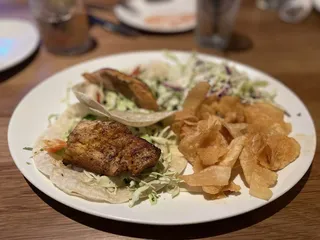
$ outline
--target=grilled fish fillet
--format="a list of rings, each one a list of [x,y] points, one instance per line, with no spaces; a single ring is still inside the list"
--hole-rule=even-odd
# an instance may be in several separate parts
[[[124,125],[115,121],[106,122],[97,120],[91,121],[84,120],[79,123],[69,135],[64,157],[64,162],[78,166],[95,173],[110,176],[116,176],[125,172],[129,172],[133,175],[137,175],[147,168],[155,166],[161,154],[161,150],[148,142],[132,134],[130,130]]]
[[[108,68],[104,68],[99,70],[92,73],[84,73],[83,77],[91,83],[100,85],[102,83],[104,88],[108,90],[117,91],[129,99],[132,99],[139,107],[151,110],[157,111],[159,108],[156,100],[148,86],[143,82],[133,77],[113,69]]]

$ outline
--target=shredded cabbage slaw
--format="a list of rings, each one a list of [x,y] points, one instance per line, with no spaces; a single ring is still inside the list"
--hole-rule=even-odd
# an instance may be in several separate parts
[[[180,109],[189,89],[193,87],[197,82],[206,81],[210,84],[211,88],[209,94],[215,94],[221,97],[227,95],[234,95],[240,97],[243,102],[247,103],[251,103],[259,101],[274,103],[275,92],[271,93],[263,89],[269,84],[265,81],[257,80],[254,81],[250,79],[247,73],[238,71],[236,68],[231,66],[224,62],[220,63],[204,60],[198,57],[197,53],[192,53],[184,63],[174,54],[168,51],[165,51],[165,55],[169,62],[160,61],[150,63],[149,65],[143,66],[141,72],[138,77],[148,85],[153,90],[159,105],[166,110],[171,110]]]

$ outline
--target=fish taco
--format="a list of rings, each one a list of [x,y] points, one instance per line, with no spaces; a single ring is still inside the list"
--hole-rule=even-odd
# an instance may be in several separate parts
[[[114,203],[121,203],[130,201],[130,206],[149,196],[150,202],[155,203],[160,190],[170,192],[174,196],[179,193],[178,183],[180,182],[177,175],[181,173],[186,166],[186,161],[176,148],[175,141],[175,136],[168,127],[160,127],[160,124],[142,128],[126,126],[109,118],[94,115],[87,106],[78,103],[68,107],[57,119],[38,139],[33,150],[35,164],[39,171],[46,175],[55,186],[68,194],[94,201]]]

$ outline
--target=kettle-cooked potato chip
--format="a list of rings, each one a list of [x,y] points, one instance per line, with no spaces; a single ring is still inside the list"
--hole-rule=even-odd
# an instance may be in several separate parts
[[[281,135],[274,135],[268,137],[266,151],[266,156],[263,158],[259,158],[259,163],[263,166],[269,169],[274,171],[279,170],[285,167],[299,156],[300,152],[300,148],[301,148],[298,142],[294,139],[287,136]]]
[[[213,131],[221,126],[219,121],[217,119],[213,119],[209,118],[208,120],[203,120],[199,121],[196,127],[196,131],[191,132],[187,135],[182,138],[179,144],[179,149],[182,154],[186,157],[186,159],[192,163],[196,157],[196,149],[202,146],[202,145],[208,137],[209,138]]]
[[[222,191],[225,192],[229,191],[230,192],[239,192],[241,189],[241,187],[233,182],[230,182],[229,185],[228,185],[224,187],[223,187]]]
[[[260,159],[265,157],[266,151],[265,152],[266,145],[265,138],[259,133],[251,134],[251,135],[247,141],[245,146],[242,151],[240,157],[240,164],[242,168],[246,181],[250,187],[249,193],[253,196],[263,199],[267,200],[271,198],[273,192],[268,188],[276,183],[277,178],[277,174],[263,167],[258,165],[259,159]]]
[[[246,123],[229,123],[223,122],[223,126],[229,131],[230,135],[234,138],[236,138],[245,134],[246,134],[248,126],[248,124]]]
[[[214,195],[219,193],[219,191],[220,193],[223,187],[221,186],[203,186],[202,188],[204,192],[210,194]]]
[[[193,168],[194,173],[197,173],[203,170],[204,168],[205,170],[205,165],[204,167],[200,159],[195,159],[193,163],[192,162]]]
[[[251,180],[252,174],[256,165],[256,158],[251,155],[249,149],[246,147],[244,147],[239,157],[240,161],[240,165],[243,171],[244,176],[247,183],[250,184]]]
[[[219,115],[220,114],[224,117],[226,122],[233,123],[238,122],[236,123],[243,122],[244,122],[245,118],[244,112],[244,108],[240,101],[240,99],[239,97],[231,96],[225,96],[220,100],[218,108]]]
[[[291,126],[284,122],[284,112],[281,110],[270,104],[264,103],[257,103],[250,105],[246,106],[245,110],[245,114],[246,122],[250,124],[254,124],[262,126],[266,128],[270,127],[271,126],[275,123],[279,123],[286,135],[290,133],[291,131]]]
[[[218,164],[218,165],[222,166],[226,166],[233,167],[239,156],[244,146],[244,145],[246,138],[245,136],[241,136],[241,137],[236,138],[233,140],[232,141],[228,147],[228,151],[226,154]]]
[[[209,166],[213,165],[219,161],[219,157],[220,158],[227,153],[227,148],[220,146],[217,144],[215,145],[202,148],[198,148],[197,151],[198,158],[199,158],[204,166]]]
[[[201,104],[204,100],[210,88],[210,86],[208,82],[200,82],[192,88],[189,92],[183,104],[183,109],[186,110],[190,110],[195,114],[197,110]]]
[[[241,189],[241,187],[233,182],[230,182],[228,185],[224,186],[204,186],[202,187],[203,191],[209,194],[211,194],[215,195],[220,193],[229,192],[239,192]]]
[[[277,175],[276,173],[269,170],[256,165],[256,166],[253,173],[251,178],[249,194],[256,197],[263,199],[268,200],[272,197],[272,191],[268,188],[275,184],[277,180]]]
[[[219,186],[223,186],[227,185],[230,178],[231,173],[231,169],[230,167],[220,166],[213,165],[213,166],[208,167],[201,171],[190,175],[186,175],[180,176],[181,179],[185,181],[188,185],[193,186],[212,186],[210,185]]]
[[[228,150],[228,144],[226,140],[223,135],[219,132],[220,126],[221,125],[214,125],[216,126],[215,130],[211,132],[210,137],[209,135],[203,143],[203,147],[198,148],[197,151],[197,155],[203,165],[208,166],[212,165],[218,162],[220,158],[226,154]]]

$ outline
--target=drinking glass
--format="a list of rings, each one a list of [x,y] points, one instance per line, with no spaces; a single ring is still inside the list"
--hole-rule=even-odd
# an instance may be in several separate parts
[[[31,11],[35,18],[44,44],[48,51],[56,54],[65,55],[72,55],[84,53],[91,47],[92,42],[89,33],[89,26],[84,4],[82,0],[29,0],[29,4]]]
[[[211,47],[219,49],[224,49],[228,47],[232,33],[235,20],[240,4],[240,0],[197,0],[197,17],[196,38],[197,42],[202,46],[207,47]]]

